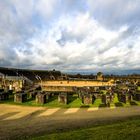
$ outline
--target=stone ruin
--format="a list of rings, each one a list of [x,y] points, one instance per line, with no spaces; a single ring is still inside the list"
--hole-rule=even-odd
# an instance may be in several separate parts
[[[38,94],[37,92],[36,99],[36,103],[41,104],[45,104],[47,100],[46,97],[46,93],[39,92]]]
[[[140,91],[138,90],[136,85],[129,85],[128,93],[131,94],[133,100],[140,101]]]
[[[38,92],[36,95],[36,103],[40,104],[44,104],[47,103],[50,98],[54,96],[54,93],[45,91],[41,91],[43,92]]]
[[[95,100],[95,96],[91,94],[86,93],[82,95],[82,103],[86,105],[93,104],[93,103]]]
[[[22,103],[27,101],[27,93],[21,92],[14,94],[14,102],[18,103]]]
[[[73,92],[78,94],[78,98],[82,99],[82,88],[76,87],[71,88],[73,89]]]
[[[102,94],[98,91],[94,91],[90,93],[95,96],[96,100],[97,98],[101,98],[101,96]]]
[[[103,104],[108,105],[106,106],[110,106],[110,103],[113,102],[114,97],[113,94],[109,93],[111,94],[103,94],[101,98]]]
[[[79,93],[78,91],[78,98],[81,99],[82,99],[83,95],[84,94],[80,91]]]
[[[53,95],[54,97],[54,94],[50,92],[45,91],[41,92],[46,95],[46,103]]]
[[[86,105],[93,104],[96,98],[100,98],[99,89],[98,91],[99,87],[83,87],[81,88],[77,88],[78,97],[81,99],[83,104],[88,104]]]
[[[121,92],[120,92],[117,94],[119,102],[128,103],[126,102],[131,102],[132,100],[132,95],[129,93],[125,91]]]
[[[58,102],[60,103],[67,104],[68,102],[68,97],[67,93],[60,93],[58,96]]]
[[[8,100],[9,98],[9,92],[5,92],[4,89],[0,89],[0,101]]]
[[[29,92],[29,98],[34,99],[36,98],[37,92],[38,91],[31,91],[33,92]]]

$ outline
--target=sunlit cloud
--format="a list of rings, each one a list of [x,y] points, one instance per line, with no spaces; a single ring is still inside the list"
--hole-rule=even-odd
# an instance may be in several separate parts
[[[138,14],[140,1],[136,0],[132,2],[130,0],[124,2],[120,1],[110,0],[106,2],[102,0],[98,0],[79,1],[69,0],[65,1],[61,0],[32,0],[24,1],[18,0],[4,1],[0,0],[0,10],[1,14],[0,19],[0,66],[39,69],[57,69],[65,71],[75,71],[79,70],[84,71],[88,70],[92,71],[97,70],[112,70],[135,69],[139,69],[140,63],[139,59],[140,49],[140,37],[139,18]]]

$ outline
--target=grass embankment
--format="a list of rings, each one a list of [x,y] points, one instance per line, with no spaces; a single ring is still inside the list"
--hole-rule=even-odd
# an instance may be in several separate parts
[[[61,132],[61,133],[56,132],[52,134],[47,134],[43,136],[31,138],[29,139],[34,140],[139,140],[140,136],[140,118],[136,118],[134,119],[130,119],[123,121],[122,121],[96,126],[89,128],[84,128],[82,129],[65,132]]]
[[[36,103],[35,99],[28,98],[28,100],[26,102],[22,103],[16,103],[15,104],[13,95],[9,97],[11,98],[10,99],[6,101],[2,101],[1,103],[8,104],[18,105],[29,106],[41,106],[51,108],[57,107],[64,108],[77,108],[81,107],[79,108],[86,107],[105,107],[104,103],[103,105],[101,99],[96,99],[93,104],[88,105],[84,105],[81,100],[82,99],[79,99],[77,94],[72,94],[74,95],[69,95],[68,100],[69,98],[68,104],[63,104],[58,102],[58,96],[56,95],[50,98],[44,105],[38,104]],[[136,101],[127,102],[126,104],[118,101],[117,94],[115,94],[115,96],[114,101],[109,105],[112,107],[128,107],[134,105],[140,105],[140,102]]]

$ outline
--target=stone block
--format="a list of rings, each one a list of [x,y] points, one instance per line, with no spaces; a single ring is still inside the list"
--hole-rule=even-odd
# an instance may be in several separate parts
[[[27,101],[27,94],[25,93],[18,93],[14,94],[14,102],[18,103],[22,103]]]
[[[124,102],[122,103],[130,102],[132,99],[132,95],[130,94],[119,93],[118,96],[119,103],[120,102]]]
[[[112,95],[107,95],[109,94],[105,95],[107,94],[103,94],[101,100],[102,98],[102,103],[109,106],[112,101],[113,103],[114,96]]]
[[[60,103],[67,104],[68,102],[68,97],[67,93],[60,93],[58,96],[58,102]]]
[[[91,94],[83,94],[82,97],[82,103],[87,105],[92,104],[93,104],[94,100],[95,100],[95,96]]]
[[[46,94],[40,93],[39,92],[36,96],[36,103],[43,104],[47,103],[46,102]]]
[[[31,92],[30,91],[29,96],[30,98],[35,99],[37,94],[37,92],[35,91]]]

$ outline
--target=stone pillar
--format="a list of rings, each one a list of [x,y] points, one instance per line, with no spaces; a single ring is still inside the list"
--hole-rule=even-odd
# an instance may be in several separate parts
[[[93,104],[93,102],[95,98],[93,98],[93,95],[89,94],[84,94],[82,97],[82,103],[87,105],[92,104]]]
[[[44,95],[46,99],[46,104],[47,102],[48,101],[50,96],[49,93],[45,93],[45,95]]]
[[[126,103],[127,102],[127,98],[125,94],[121,94],[120,97],[121,102]]]
[[[102,97],[102,103],[106,105],[109,101],[110,104],[109,100],[107,100],[107,95],[103,94]]]
[[[82,97],[83,95],[81,94],[84,94],[79,91],[78,94],[78,98],[82,99]]]
[[[133,95],[129,94],[127,96],[127,101],[131,102],[132,100],[132,96]]]
[[[119,92],[118,97],[119,102],[123,102],[124,103],[129,102],[133,99],[132,98],[131,94],[128,94],[120,93]]]
[[[110,106],[110,103],[113,102],[113,95],[109,95],[103,94],[102,97],[102,103],[108,106]]]
[[[39,92],[36,96],[36,103],[43,104],[47,103],[46,102],[46,94],[40,93]]]
[[[60,103],[67,104],[68,102],[68,97],[67,93],[60,93],[58,96],[58,102]]]
[[[29,97],[32,99],[36,99],[35,98],[37,94],[37,93],[38,92],[34,91],[29,93]]]
[[[22,103],[26,101],[27,101],[27,94],[25,93],[17,93],[15,94],[14,95],[14,102],[18,103]]]
[[[52,93],[44,91],[41,93],[45,94],[46,98],[46,103],[47,101],[48,100],[50,100],[48,99],[52,97]]]

